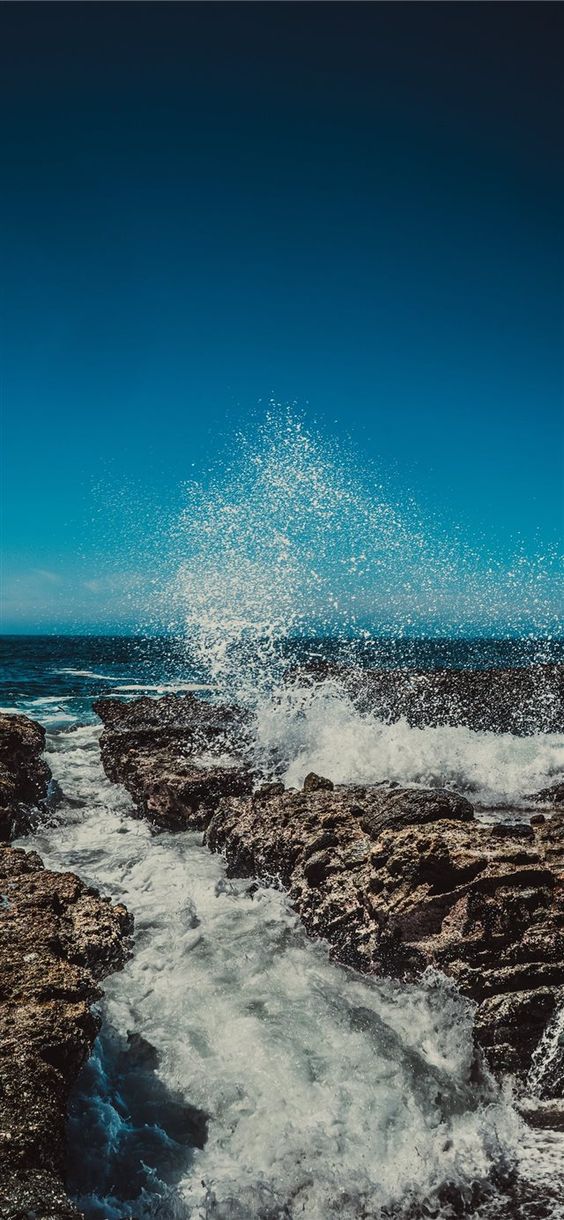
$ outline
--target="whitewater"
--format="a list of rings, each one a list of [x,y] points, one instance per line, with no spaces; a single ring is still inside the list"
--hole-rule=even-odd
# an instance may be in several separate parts
[[[324,945],[308,943],[283,894],[226,878],[222,860],[208,852],[196,834],[152,834],[148,825],[133,819],[129,796],[103,778],[95,726],[90,725],[49,734],[48,761],[69,802],[51,824],[20,843],[37,850],[49,868],[70,869],[126,905],[135,917],[135,953],[123,972],[106,981],[102,1034],[73,1099],[71,1111],[71,1187],[87,1216],[111,1220],[169,1218],[350,1217],[451,1214],[448,1193],[469,1207],[480,1187],[524,1157],[534,1166],[538,1139],[524,1129],[510,1101],[476,1064],[472,1040],[472,1008],[444,978],[430,974],[419,986],[367,981],[331,963]],[[185,1107],[194,1110],[193,1127]]]

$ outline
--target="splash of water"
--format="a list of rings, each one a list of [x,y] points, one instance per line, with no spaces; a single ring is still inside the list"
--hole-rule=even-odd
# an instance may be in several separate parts
[[[270,416],[251,444],[245,437],[237,437],[237,460],[206,486],[194,484],[186,488],[187,503],[174,531],[173,549],[179,563],[165,601],[174,605],[193,654],[214,681],[241,696],[271,683],[285,665],[279,644],[286,639],[308,632],[362,634],[356,602],[368,577],[389,567],[390,557],[420,548],[423,542],[376,489],[369,498],[333,449],[306,432],[295,418]]]
[[[564,767],[564,738],[520,744],[516,739],[459,728],[413,729],[404,723],[385,725],[374,716],[360,713],[333,680],[322,679],[303,688],[285,683],[285,672],[296,664],[298,638],[325,637],[338,642],[340,660],[357,663],[362,652],[378,657],[378,639],[442,634],[460,638],[479,622],[482,634],[493,634],[502,623],[505,634],[524,637],[529,628],[537,642],[528,641],[527,662],[546,659],[545,649],[556,624],[555,573],[551,562],[518,557],[506,568],[468,546],[456,530],[449,534],[432,519],[424,521],[409,495],[395,505],[370,470],[361,478],[353,456],[309,433],[292,414],[271,413],[251,439],[238,437],[233,461],[203,483],[186,487],[186,506],[174,528],[171,551],[174,574],[163,599],[178,631],[183,632],[198,675],[211,682],[220,694],[251,707],[256,718],[255,762],[267,773],[274,757],[287,784],[297,784],[311,768],[342,782],[376,782],[387,779],[426,785],[447,784],[477,795],[483,803],[513,800],[541,787]]]
[[[431,788],[446,787],[466,794],[474,803],[488,807],[504,805],[531,807],[530,794],[550,785],[564,772],[564,734],[534,734],[524,737],[486,731],[477,732],[465,726],[412,727],[403,719],[387,724],[373,713],[360,711],[339,683],[327,678],[314,684],[293,683],[282,687],[270,698],[265,698],[257,705],[255,755],[259,767],[266,772],[276,758],[277,774],[289,787],[300,787],[309,771],[328,776],[336,783],[374,784],[388,781]]]
[[[458,530],[448,533],[430,518],[424,522],[411,496],[403,494],[401,506],[392,502],[372,470],[360,476],[353,455],[307,431],[292,414],[272,412],[252,437],[236,437],[234,460],[204,483],[187,485],[185,507],[172,532],[171,552],[174,575],[164,594],[167,623],[185,632],[191,653],[203,671],[224,690],[252,702],[258,693],[276,684],[288,659],[283,644],[296,636],[334,636],[343,641],[365,641],[386,635],[399,638],[412,634],[461,636],[479,627],[482,634],[534,635],[544,639],[557,629],[558,607],[553,557],[532,560],[518,554],[506,567],[464,543]]]

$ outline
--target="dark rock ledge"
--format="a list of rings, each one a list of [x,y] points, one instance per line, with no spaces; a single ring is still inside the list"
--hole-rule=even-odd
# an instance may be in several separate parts
[[[46,802],[48,786],[51,777],[49,769],[42,756],[45,745],[45,731],[42,726],[22,715],[10,715],[0,712],[0,842],[5,842],[27,830],[34,811]]]
[[[233,709],[214,707],[192,696],[169,696],[164,700],[102,701],[95,707],[106,727],[101,738],[102,759],[109,778],[128,787],[141,813],[163,828],[204,829],[208,846],[225,854],[229,873],[273,881],[286,889],[309,934],[327,939],[336,958],[346,965],[368,973],[415,977],[430,965],[455,978],[462,992],[477,1003],[476,1033],[494,1069],[525,1075],[538,1042],[564,996],[564,816],[534,815],[532,824],[487,826],[475,821],[472,806],[462,797],[449,792],[387,786],[334,788],[332,782],[310,775],[301,791],[285,791],[280,783],[258,786],[245,763],[245,725]],[[220,751],[224,763],[206,769],[198,759],[206,740],[210,752]]]
[[[477,670],[449,668],[428,670],[404,669],[366,669],[318,660],[294,671],[290,679],[296,684],[306,684],[328,679],[337,683],[361,711],[369,711],[385,721],[394,722],[402,718],[415,727],[443,725],[464,725],[476,731],[510,732],[517,735],[564,731],[564,664],[540,664],[518,667]]]
[[[97,982],[123,965],[127,955],[131,921],[123,905],[113,906],[71,873],[54,873],[44,868],[38,854],[0,845],[0,1214],[4,1220],[73,1220],[79,1215],[66,1196],[64,1185],[65,1131],[68,1093],[97,1035],[100,1021],[90,1008],[101,995]],[[39,755],[45,738],[41,727],[21,716],[0,719],[0,755],[3,766],[4,825],[21,828],[23,811],[45,798],[49,772]]]

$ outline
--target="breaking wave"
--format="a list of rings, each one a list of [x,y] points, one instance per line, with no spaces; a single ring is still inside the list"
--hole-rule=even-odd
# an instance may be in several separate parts
[[[336,684],[326,680],[312,687],[293,686],[278,691],[275,698],[261,700],[257,710],[256,752],[259,763],[267,768],[272,757],[282,761],[282,775],[287,786],[301,787],[306,774],[312,770],[339,783],[375,784],[385,781],[429,787],[447,787],[463,793],[482,805],[527,804],[526,797],[553,783],[564,771],[564,734],[538,734],[522,737],[506,733],[478,732],[463,726],[412,727],[404,720],[387,724],[372,714],[359,711],[344,691]]]

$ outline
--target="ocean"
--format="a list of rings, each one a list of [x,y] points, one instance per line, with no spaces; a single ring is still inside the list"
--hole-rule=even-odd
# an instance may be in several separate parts
[[[20,847],[37,850],[47,867],[74,871],[114,899],[124,901],[135,918],[135,952],[124,970],[105,981],[102,1033],[73,1093],[69,1126],[69,1189],[89,1220],[372,1220],[470,1215],[486,1218],[510,1215],[556,1220],[564,1215],[564,1133],[533,1131],[521,1123],[509,1087],[499,1087],[484,1069],[476,1075],[472,1035],[473,1008],[444,977],[429,971],[418,985],[362,978],[332,962],[324,944],[308,941],[283,892],[227,878],[221,857],[211,855],[196,833],[158,833],[132,816],[130,797],[103,776],[98,746],[99,725],[91,704],[99,696],[130,698],[201,686],[204,699],[222,697],[182,639],[5,636],[2,707],[30,715],[46,726],[48,763],[63,795]],[[513,807],[520,795],[564,773],[564,737],[553,733],[522,738],[457,728],[421,729],[377,723],[322,687],[297,711],[261,691],[257,709],[262,743],[286,744],[288,782],[298,782],[309,767],[342,779],[394,778],[411,783],[444,783],[482,798]],[[491,640],[375,641],[354,646],[363,664],[470,667],[529,663],[539,658],[538,644]],[[292,665],[316,658],[351,657],[349,642],[304,639],[283,645]],[[543,645],[543,660],[562,659],[562,643]]]

